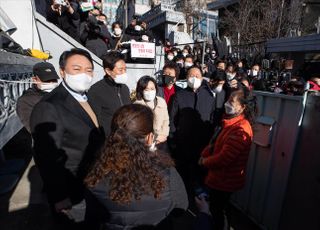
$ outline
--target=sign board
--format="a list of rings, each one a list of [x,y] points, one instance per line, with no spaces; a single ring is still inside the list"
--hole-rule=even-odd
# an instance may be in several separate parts
[[[155,58],[155,43],[137,42],[131,42],[131,57],[134,58]]]

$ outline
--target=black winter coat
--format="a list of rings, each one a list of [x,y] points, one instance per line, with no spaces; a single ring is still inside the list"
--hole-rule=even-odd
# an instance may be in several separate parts
[[[34,139],[34,159],[44,183],[44,187],[48,197],[49,203],[53,204],[68,198],[75,204],[79,203],[84,197],[84,187],[82,181],[94,159],[97,157],[98,151],[104,140],[104,134],[100,129],[96,128],[90,117],[85,111],[77,100],[61,84],[49,94],[48,94],[34,107],[30,121],[33,139]]]
[[[176,150],[181,154],[198,154],[207,144],[213,132],[213,122],[215,107],[215,99],[207,82],[204,79],[199,89],[195,92],[189,87],[185,89],[178,91],[173,97],[172,103],[169,106],[170,129],[169,138],[169,143],[172,150]]]
[[[47,92],[42,91],[34,86],[33,87],[28,89],[24,91],[22,96],[18,98],[17,103],[17,109],[16,107],[17,114],[25,128],[27,129],[30,134],[31,132],[30,123],[30,119],[32,111],[34,107],[42,98]]]
[[[80,16],[78,12],[79,7],[78,3],[74,2],[70,2],[71,7],[74,9],[74,13],[72,14],[69,13],[66,7],[63,6],[62,9],[61,15],[51,9],[51,8],[50,4],[47,11],[47,20],[53,23],[66,33],[71,37],[78,41],[80,41]]]
[[[91,189],[90,199],[87,199],[87,214],[86,212],[87,221],[91,229],[98,229],[99,222],[105,224],[107,229],[111,230],[130,229],[134,227],[146,225],[156,225],[167,217],[173,209],[177,208],[186,210],[188,206],[188,199],[184,184],[180,176],[174,168],[163,169],[163,174],[167,183],[166,187],[160,196],[161,199],[155,199],[153,195],[142,195],[140,200],[132,200],[130,204],[126,205],[120,205],[109,198],[110,185],[107,178],[102,179],[95,187]]]
[[[117,109],[124,105],[131,104],[130,97],[129,88],[123,84],[119,84],[115,83],[113,79],[109,76],[105,76],[103,79],[93,85],[90,89],[88,93],[88,101],[96,115],[99,123],[104,129],[105,134],[107,137],[110,133],[111,122],[113,115]]]

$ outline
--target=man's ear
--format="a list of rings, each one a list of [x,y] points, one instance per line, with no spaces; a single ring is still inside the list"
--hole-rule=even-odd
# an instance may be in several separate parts
[[[105,68],[104,70],[107,75],[111,76],[111,72],[112,72],[109,68]]]
[[[62,78],[65,78],[65,74],[64,70],[62,70],[61,68],[59,69],[60,75]]]

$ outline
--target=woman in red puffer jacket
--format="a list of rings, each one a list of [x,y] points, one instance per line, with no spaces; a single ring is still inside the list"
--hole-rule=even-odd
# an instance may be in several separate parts
[[[223,229],[224,225],[224,210],[229,200],[232,193],[241,189],[245,183],[245,176],[246,166],[252,142],[253,134],[251,125],[255,112],[255,98],[251,97],[248,89],[244,87],[234,90],[231,94],[228,100],[225,104],[225,113],[224,118],[222,121],[222,128],[215,141],[214,144],[209,144],[203,151],[199,160],[199,164],[207,169],[208,171],[205,181],[205,185],[209,188],[210,209],[213,216],[216,227],[215,229]]]

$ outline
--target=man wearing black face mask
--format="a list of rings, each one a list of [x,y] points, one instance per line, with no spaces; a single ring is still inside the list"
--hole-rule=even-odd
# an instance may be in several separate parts
[[[165,99],[166,103],[169,104],[171,97],[178,91],[182,89],[176,85],[175,86],[176,79],[177,81],[177,76],[179,76],[180,72],[179,68],[176,64],[172,62],[168,62],[163,68],[163,85],[161,86],[159,86],[158,95],[159,96]]]

